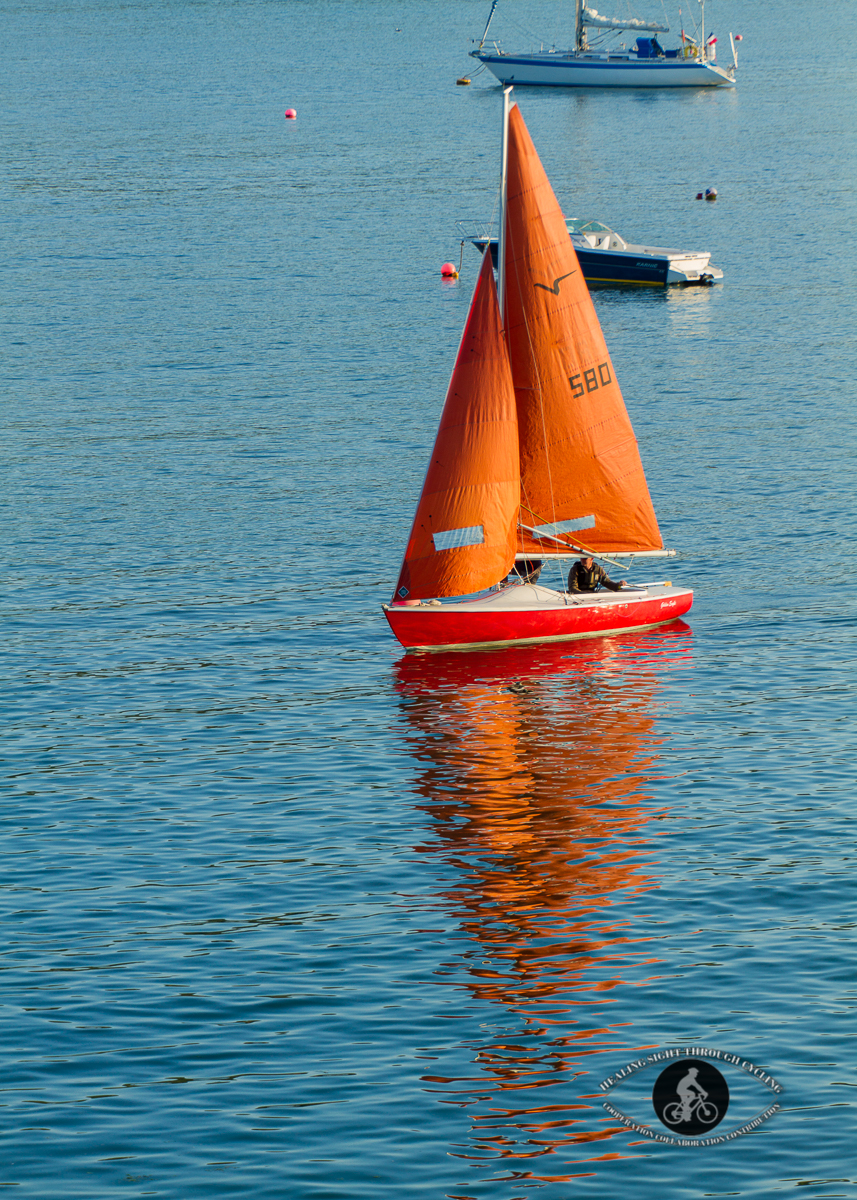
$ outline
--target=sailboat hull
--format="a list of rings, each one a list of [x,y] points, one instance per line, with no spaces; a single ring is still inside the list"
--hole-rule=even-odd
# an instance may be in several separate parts
[[[692,605],[692,590],[675,588],[665,584],[652,584],[642,588],[580,596],[555,591],[536,585],[514,585],[476,600],[453,603],[408,605],[394,603],[383,607],[394,636],[408,650],[431,651],[570,640],[607,635],[650,628],[670,623],[688,612]]]
[[[734,74],[712,63],[697,59],[675,58],[639,60],[629,55],[616,55],[549,51],[530,54],[510,54],[473,51],[471,55],[480,61],[505,85],[576,87],[690,87],[735,86]]]

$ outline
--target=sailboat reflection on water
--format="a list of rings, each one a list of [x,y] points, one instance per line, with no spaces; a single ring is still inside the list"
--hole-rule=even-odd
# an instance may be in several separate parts
[[[459,921],[468,946],[443,972],[443,984],[469,992],[468,1025],[489,1033],[464,1043],[474,1071],[442,1071],[448,1055],[438,1048],[438,1066],[424,1082],[445,1103],[461,1104],[472,1120],[471,1136],[455,1153],[493,1170],[505,1167],[517,1178],[566,1179],[564,1163],[587,1160],[586,1144],[608,1141],[619,1129],[592,1094],[606,1073],[605,1056],[631,1058],[648,1042],[629,1017],[627,988],[641,989],[660,974],[643,897],[659,884],[653,865],[663,810],[652,803],[652,781],[665,738],[656,728],[657,698],[665,676],[690,667],[690,630],[682,621],[666,630],[590,642],[442,656],[406,656],[396,666],[408,742],[421,767],[418,790],[436,834],[417,850],[441,858],[455,880],[439,901]]]

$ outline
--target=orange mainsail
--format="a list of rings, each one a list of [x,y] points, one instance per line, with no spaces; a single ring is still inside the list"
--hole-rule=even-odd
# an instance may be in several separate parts
[[[514,561],[520,489],[517,416],[511,373],[502,331],[490,253],[486,255],[474,293],[393,601],[471,594],[494,585],[509,572]]]
[[[521,524],[568,539],[569,543],[602,552],[655,550],[663,547],[634,435],[595,311],[558,203],[517,106],[509,112],[507,193],[505,227],[505,293],[504,322],[516,397],[520,440]],[[559,543],[524,532],[518,548],[529,553],[562,552]]]

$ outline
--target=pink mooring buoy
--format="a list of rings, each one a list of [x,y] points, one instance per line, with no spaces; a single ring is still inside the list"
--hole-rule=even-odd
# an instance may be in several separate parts
[[[288,120],[294,120],[297,118],[297,114],[296,109],[290,108],[285,111],[285,118]]]
[[[441,274],[443,278],[458,278],[458,272],[454,264],[450,262],[445,262],[441,268]]]

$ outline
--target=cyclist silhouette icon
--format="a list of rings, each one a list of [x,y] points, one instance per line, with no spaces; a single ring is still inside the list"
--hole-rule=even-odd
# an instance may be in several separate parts
[[[729,1091],[725,1078],[712,1064],[704,1060],[683,1059],[671,1064],[659,1076],[652,1093],[653,1106],[661,1122],[673,1131],[691,1137],[711,1130],[725,1117],[729,1102]]]
[[[713,1125],[719,1117],[719,1111],[714,1103],[706,1103],[708,1094],[698,1081],[698,1068],[692,1067],[676,1086],[676,1092],[680,1101],[666,1106],[661,1120],[671,1125],[687,1122],[695,1115],[704,1123]]]

